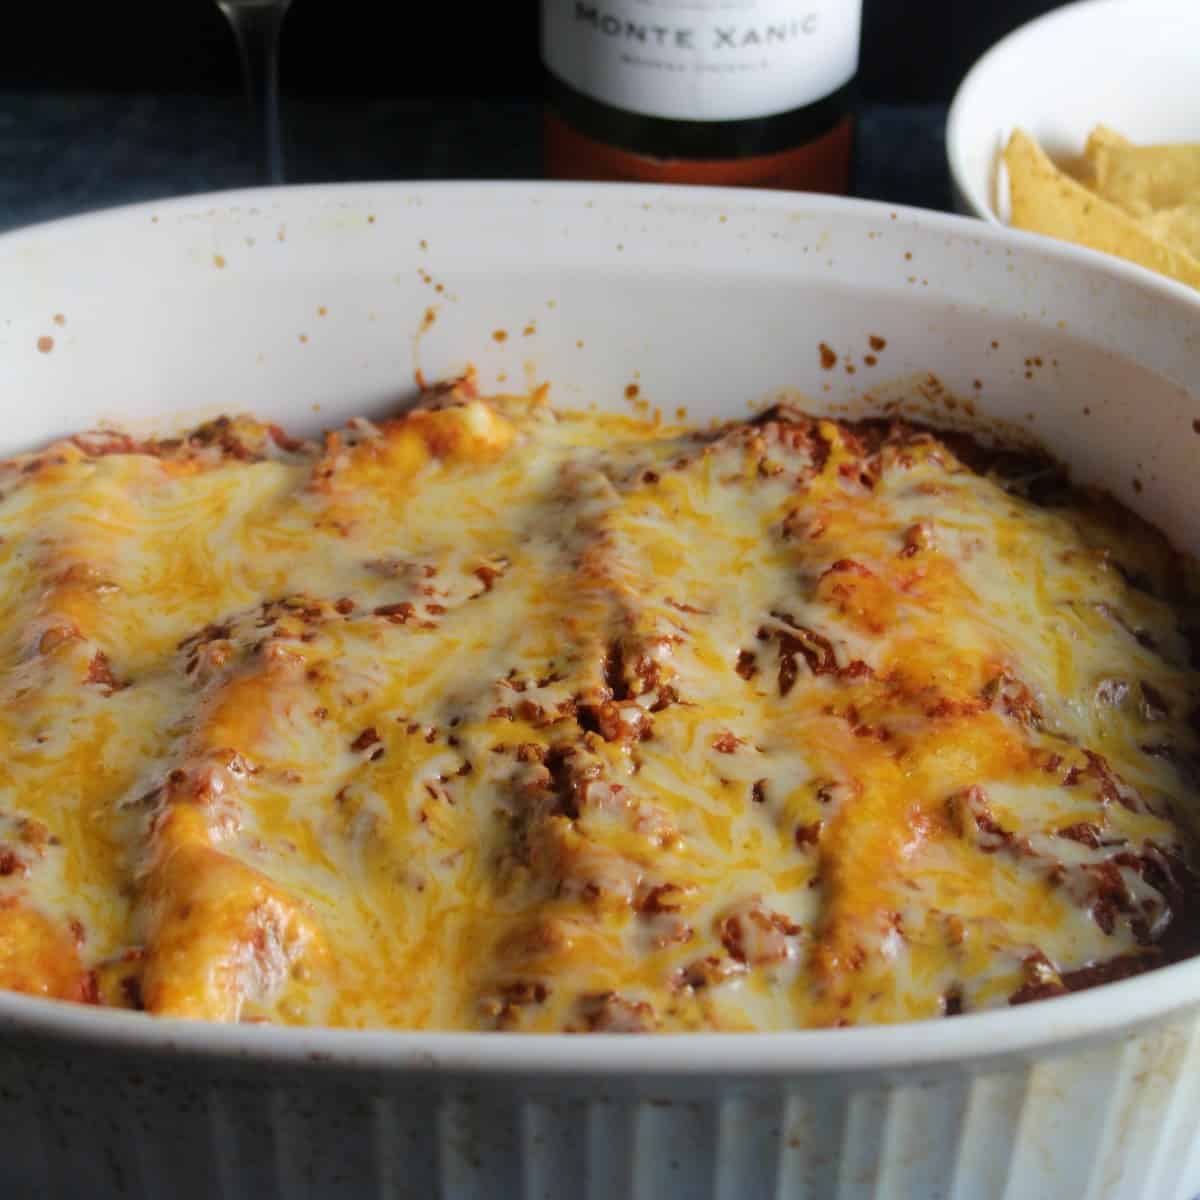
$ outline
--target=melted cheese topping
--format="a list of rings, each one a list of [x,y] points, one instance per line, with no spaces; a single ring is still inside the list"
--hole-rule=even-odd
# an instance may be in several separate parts
[[[432,1029],[772,1029],[913,1019],[1034,999],[1161,961],[1189,922],[1197,681],[1184,631],[1191,598],[1170,547],[1112,504],[1070,492],[1033,504],[1041,476],[1014,477],[1003,454],[973,471],[943,441],[909,427],[818,422],[786,409],[707,433],[550,409],[543,397],[478,399],[468,381],[428,397],[426,408],[301,444],[249,419],[216,422],[181,440],[140,444],[113,434],[82,437],[0,465],[0,728],[0,987],[186,1017]]]

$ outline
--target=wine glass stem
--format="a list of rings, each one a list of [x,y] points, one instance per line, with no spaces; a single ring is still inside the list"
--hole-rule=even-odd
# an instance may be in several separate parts
[[[257,125],[261,148],[260,170],[265,176],[266,182],[277,184],[283,182],[283,165],[279,114],[278,53],[280,26],[291,0],[217,0],[235,32],[243,65],[243,74],[254,121]]]

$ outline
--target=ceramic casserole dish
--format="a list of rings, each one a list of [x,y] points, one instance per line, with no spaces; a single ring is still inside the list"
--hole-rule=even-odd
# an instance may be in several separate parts
[[[738,416],[792,388],[816,411],[858,415],[898,397],[936,423],[1028,434],[1163,530],[1184,550],[1200,552],[1195,490],[1200,455],[1200,296],[1121,261],[953,217],[822,197],[643,187],[393,184],[290,189],[209,196],[124,209],[10,234],[0,240],[0,369],[6,454],[109,420],[141,430],[177,427],[220,412],[251,411],[303,432],[391,408],[412,394],[415,371],[432,380],[475,366],[483,390],[549,381],[558,405],[622,408],[630,382],[651,405],[687,407],[693,419]],[[1117,1198],[1188,1200],[1200,1191],[1200,959],[1094,990],[1002,1011],[899,1026],[774,1034],[551,1035],[360,1032],[182,1022],[0,994],[0,1195],[16,1197],[710,1197]],[[863,362],[869,338],[884,347]]]

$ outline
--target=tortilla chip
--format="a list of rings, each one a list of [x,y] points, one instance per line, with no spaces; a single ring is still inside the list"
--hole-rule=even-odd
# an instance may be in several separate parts
[[[1147,217],[1142,222],[1151,234],[1200,260],[1200,197],[1190,203],[1153,213]]]
[[[1014,131],[1003,154],[1010,182],[1011,222],[1013,226],[1100,250],[1126,259],[1190,285],[1200,288],[1200,260],[1159,240],[1120,207],[1088,190],[1085,186],[1058,169],[1036,142],[1021,130]]]
[[[1085,157],[1090,159],[1099,151],[1112,148],[1125,149],[1132,148],[1135,144],[1115,130],[1103,124],[1099,124],[1093,128],[1085,148]]]
[[[1111,128],[1102,124],[1094,127],[1088,138],[1085,148],[1082,154],[1068,162],[1061,159],[1056,160],[1057,164],[1090,189],[1095,190],[1096,184],[1096,162],[1112,147],[1122,148],[1134,145]]]
[[[1161,210],[1179,208],[1200,197],[1200,144],[1135,145],[1106,127],[1098,126],[1089,137],[1084,154],[1090,168],[1089,184],[1100,194],[1139,218]]]

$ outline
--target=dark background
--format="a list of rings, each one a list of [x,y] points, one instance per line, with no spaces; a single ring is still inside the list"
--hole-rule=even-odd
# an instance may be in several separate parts
[[[294,0],[282,36],[282,83],[285,94],[313,98],[325,96],[534,97],[540,92],[537,46],[538,5],[535,0],[420,4],[395,0]],[[239,89],[239,77],[233,36],[213,0],[119,0],[109,3],[28,1],[5,6],[4,35],[0,40],[0,90],[233,94]],[[906,104],[947,102],[970,63],[1005,32],[1056,5],[1045,0],[1005,0],[991,5],[964,0],[865,0],[861,85],[865,102]]]
[[[18,0],[6,5],[0,41],[0,230],[107,206],[247,186],[264,180],[261,132],[244,103],[235,37],[214,0]],[[371,180],[540,178],[543,173],[538,1],[294,0],[281,31],[282,139],[285,180],[290,183]],[[946,105],[969,65],[1006,32],[1056,5],[1049,0],[865,0],[852,190],[861,197],[944,210],[953,204],[944,146]]]

